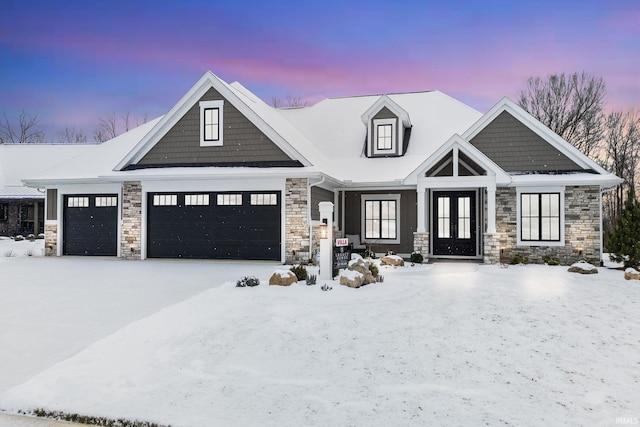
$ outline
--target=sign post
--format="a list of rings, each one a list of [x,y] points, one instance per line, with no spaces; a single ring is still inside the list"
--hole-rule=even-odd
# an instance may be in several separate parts
[[[334,205],[330,202],[320,202],[319,205],[321,227],[327,227],[323,232],[324,236],[321,236],[320,241],[320,264],[319,279],[324,280],[332,280],[333,278],[332,264],[333,234],[333,211]]]

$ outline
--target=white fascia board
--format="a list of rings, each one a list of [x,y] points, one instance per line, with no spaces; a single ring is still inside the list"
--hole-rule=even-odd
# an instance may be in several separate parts
[[[184,115],[206,92],[210,88],[216,89],[220,94],[246,117],[290,157],[299,161],[306,166],[312,164],[268,124],[263,118],[259,116],[241,99],[229,88],[227,84],[209,70],[192,87],[152,129],[125,157],[113,170],[118,171],[141,160],[153,147]]]
[[[582,168],[594,170],[601,174],[609,173],[583,153],[543,124],[529,113],[507,97],[504,97],[496,104],[483,116],[466,131],[461,135],[465,140],[469,141],[474,137],[504,111],[509,113],[535,133]]]
[[[412,126],[408,113],[398,104],[386,95],[381,95],[372,106],[368,109],[362,114],[361,119],[366,127],[375,114],[376,114],[385,106],[396,115],[400,118],[405,128],[408,128]]]
[[[436,164],[456,146],[465,154],[471,158],[476,163],[487,171],[489,175],[495,175],[495,182],[501,185],[505,185],[511,182],[511,176],[507,173],[483,153],[464,139],[459,134],[454,134],[450,139],[437,150],[427,159],[406,177],[405,183],[412,184],[422,180],[421,176],[428,170]]]
[[[508,186],[513,187],[528,186],[526,187],[537,186],[547,186],[551,185],[572,186],[596,185],[603,189],[611,188],[623,182],[623,180],[610,173],[603,175],[584,173],[578,174],[554,175],[535,174],[529,175],[516,175],[512,176],[512,183]]]

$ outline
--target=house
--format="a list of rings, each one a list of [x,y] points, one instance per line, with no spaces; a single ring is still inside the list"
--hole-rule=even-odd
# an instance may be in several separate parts
[[[317,246],[318,202],[333,201],[336,233],[360,240],[375,252],[393,251],[406,257],[415,250],[430,258],[479,259],[491,264],[516,253],[539,262],[547,254],[567,263],[580,257],[598,261],[601,253],[601,193],[621,181],[559,137],[506,97],[483,114],[438,91],[325,99],[312,107],[293,109],[273,109],[239,83],[228,84],[208,71],[165,115],[113,139],[42,174],[29,176],[23,181],[28,187],[46,189],[46,246],[50,255],[103,255],[134,259],[157,258],[250,259],[297,263],[311,259]]]
[[[63,160],[71,158],[91,148],[91,145],[83,144],[0,144],[0,236],[10,236],[21,235],[25,237],[31,234],[37,235],[44,232],[44,219],[45,193],[43,189],[28,187],[23,185],[21,178],[38,174]]]

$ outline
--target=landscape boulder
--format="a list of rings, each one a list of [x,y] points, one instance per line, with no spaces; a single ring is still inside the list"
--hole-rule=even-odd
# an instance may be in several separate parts
[[[358,271],[347,269],[341,271],[340,276],[340,285],[347,286],[353,288],[357,288],[361,287],[364,283],[364,275]]]
[[[639,272],[633,268],[630,267],[625,270],[624,274],[624,278],[627,280],[640,280],[640,272]]]
[[[567,270],[570,272],[584,274],[597,274],[598,272],[597,268],[591,264],[586,262],[587,261],[580,261],[571,265],[569,269]]]
[[[398,266],[404,266],[404,261],[402,257],[395,255],[386,255],[385,257],[381,258],[381,262],[383,265]]]
[[[269,285],[284,286],[289,286],[292,284],[297,282],[297,277],[292,271],[288,270],[276,270],[272,275],[269,280]]]

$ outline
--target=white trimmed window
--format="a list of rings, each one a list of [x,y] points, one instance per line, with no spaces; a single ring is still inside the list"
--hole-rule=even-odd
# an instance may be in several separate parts
[[[534,246],[564,246],[564,188],[519,188],[517,192],[518,202],[518,244]]]
[[[374,147],[373,154],[396,154],[396,127],[397,119],[377,119],[373,121],[374,133]]]
[[[242,194],[218,194],[217,197],[217,205],[222,206],[242,205]]]
[[[200,111],[200,146],[223,146],[223,109],[224,101],[202,101],[199,103]]]
[[[156,206],[176,206],[177,204],[177,195],[175,194],[156,194],[155,196],[154,194],[153,205]]]
[[[277,205],[277,194],[273,193],[261,193],[257,194],[251,194],[251,205]]]
[[[116,207],[117,205],[117,197],[115,196],[97,196],[95,199],[95,206],[98,207]]]
[[[387,194],[383,195],[377,195],[365,194],[361,196],[362,198],[362,233],[365,241],[372,242],[400,243],[400,195],[391,195]]]
[[[188,194],[186,195],[185,196],[185,206],[208,206],[209,204],[209,195],[207,194]]]
[[[7,211],[8,213],[8,206],[5,204],[0,204],[0,221],[7,221],[8,216]]]
[[[74,196],[72,197],[68,197],[67,202],[67,206],[70,207],[81,208],[90,206],[89,205],[89,197],[78,197]]]

